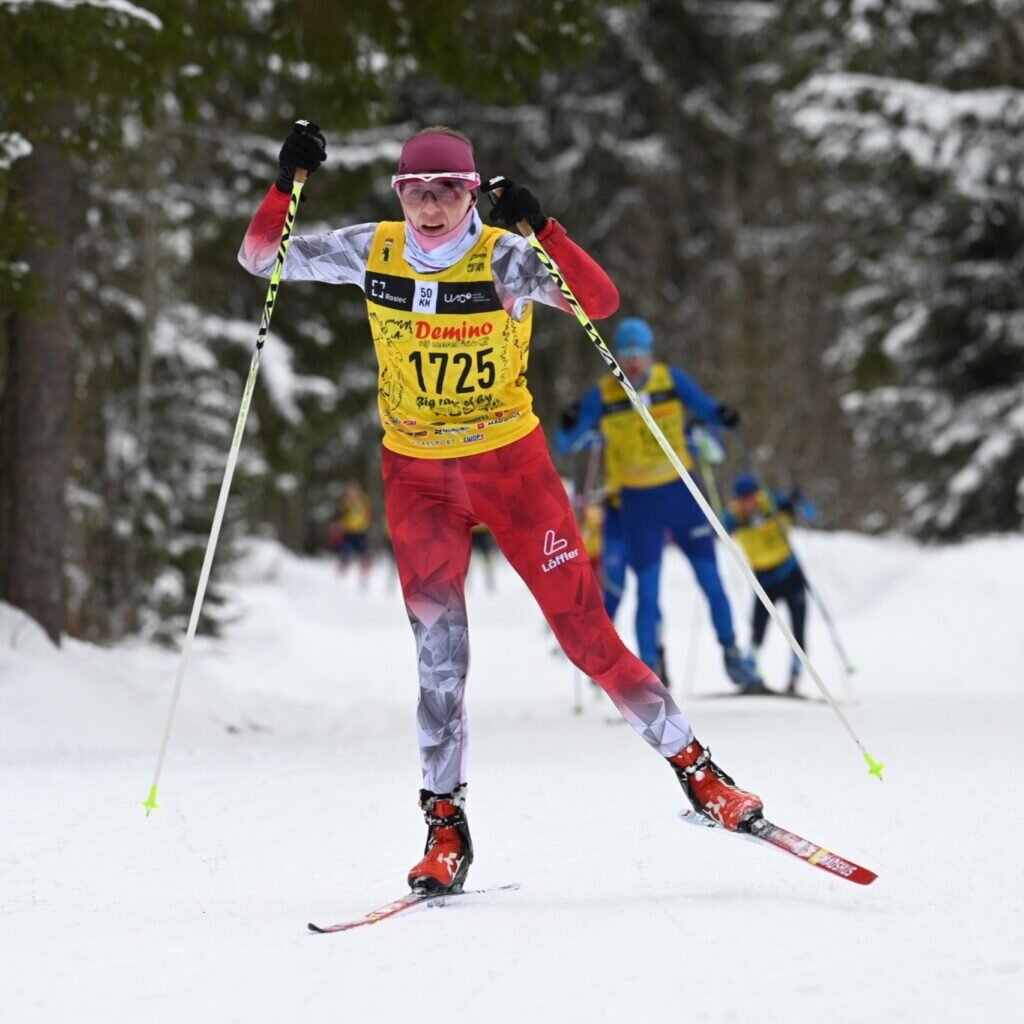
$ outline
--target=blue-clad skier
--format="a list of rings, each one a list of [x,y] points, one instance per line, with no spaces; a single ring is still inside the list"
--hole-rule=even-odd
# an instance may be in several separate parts
[[[728,676],[743,689],[759,689],[763,685],[753,660],[743,655],[737,645],[731,611],[716,563],[713,529],[614,376],[608,374],[563,415],[555,446],[564,453],[590,431],[599,430],[604,440],[606,470],[619,488],[621,529],[625,540],[627,564],[636,573],[638,589],[636,629],[640,658],[654,668],[659,660],[659,594],[662,550],[667,535],[677,543],[689,560],[707,600]],[[620,365],[688,471],[694,464],[686,443],[687,420],[696,418],[714,427],[735,428],[741,420],[737,410],[706,395],[685,372],[653,358],[654,332],[646,320],[629,316],[620,322],[614,336],[614,347]]]

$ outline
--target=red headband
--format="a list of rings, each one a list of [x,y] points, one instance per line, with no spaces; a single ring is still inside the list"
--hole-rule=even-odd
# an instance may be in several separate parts
[[[440,133],[428,133],[415,136],[407,140],[403,147],[397,171],[397,175],[413,175],[419,173],[438,173],[448,172],[475,173],[476,169],[472,148],[468,143],[456,137]]]

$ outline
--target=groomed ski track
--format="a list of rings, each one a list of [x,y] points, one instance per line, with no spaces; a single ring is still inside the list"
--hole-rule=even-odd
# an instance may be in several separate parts
[[[820,620],[811,612],[810,649],[837,694],[860,702],[846,711],[871,752],[887,763],[885,783],[875,782],[827,706],[789,701],[684,701],[699,735],[738,782],[762,794],[769,817],[879,872],[872,887],[853,886],[785,858],[679,826],[681,794],[672,774],[628,728],[607,729],[608,704],[585,691],[583,715],[572,714],[573,678],[518,579],[503,569],[494,594],[471,572],[470,819],[477,853],[468,886],[521,882],[516,894],[428,911],[320,941],[306,932],[306,921],[341,921],[397,896],[425,837],[418,810],[412,639],[397,592],[378,568],[365,595],[327,560],[298,560],[268,542],[254,542],[229,591],[235,619],[220,641],[201,640],[194,653],[153,816],[142,811],[176,668],[176,655],[137,642],[105,650],[70,641],[58,652],[7,606],[0,606],[0,986],[4,1018],[27,1024],[58,1022],[284,1022],[325,1019],[403,1023],[449,1013],[470,1021],[862,1022],[1011,1020],[1024,977],[1024,892],[1018,862],[1024,840],[1018,780],[1024,776],[1024,636],[1019,625],[1024,540],[983,540],[955,548],[922,549],[902,541],[814,533],[799,536],[809,573],[827,600],[858,671],[847,694]],[[670,551],[664,582],[670,667],[677,693],[685,687],[695,592],[687,564]],[[709,692],[727,687],[707,622],[702,618],[692,687]],[[787,656],[774,636],[764,659],[770,684],[784,680]],[[749,597],[726,569],[737,620],[745,627]],[[630,606],[619,625],[631,640]]]

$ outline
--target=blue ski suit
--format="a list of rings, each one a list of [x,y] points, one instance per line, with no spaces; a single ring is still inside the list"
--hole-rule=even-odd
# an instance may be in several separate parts
[[[638,578],[636,629],[640,658],[654,667],[658,657],[660,615],[658,605],[662,552],[666,537],[671,537],[687,557],[708,603],[717,638],[723,647],[731,647],[735,641],[732,614],[716,564],[713,529],[614,377],[608,375],[582,397],[577,422],[569,429],[558,429],[555,440],[558,451],[569,452],[586,432],[600,429],[605,445],[605,466],[610,488],[620,496],[620,517],[610,517],[613,530],[618,526],[625,541],[626,561]],[[639,394],[688,470],[693,463],[685,441],[685,427],[688,416],[723,428],[718,402],[704,393],[686,373],[656,361]],[[611,595],[614,608],[618,596]],[[606,586],[606,607],[610,592]]]

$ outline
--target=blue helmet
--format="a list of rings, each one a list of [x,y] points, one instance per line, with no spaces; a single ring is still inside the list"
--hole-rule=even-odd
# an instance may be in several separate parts
[[[653,349],[654,335],[652,328],[646,320],[635,317],[627,317],[620,322],[614,334],[614,346],[617,354],[622,355],[630,354],[641,355],[650,355]]]
[[[745,472],[740,474],[735,478],[733,486],[734,492],[737,497],[744,497],[754,494],[760,489],[757,481],[753,474]]]

